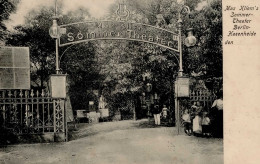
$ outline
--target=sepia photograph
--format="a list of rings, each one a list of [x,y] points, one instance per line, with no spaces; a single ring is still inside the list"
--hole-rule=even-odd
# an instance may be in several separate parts
[[[229,131],[224,128],[226,123],[224,119],[223,106],[230,97],[226,98],[223,84],[227,75],[223,78],[223,45],[236,43],[230,40],[223,40],[223,13],[231,12],[231,17],[235,26],[229,33],[233,37],[240,35],[238,31],[248,28],[244,24],[250,23],[251,14],[246,13],[248,8],[244,7],[239,13],[231,7],[224,7],[221,0],[60,0],[0,0],[0,164],[23,164],[28,163],[57,164],[61,163],[76,164],[224,164],[224,146],[225,136]],[[252,30],[248,35],[255,34]]]

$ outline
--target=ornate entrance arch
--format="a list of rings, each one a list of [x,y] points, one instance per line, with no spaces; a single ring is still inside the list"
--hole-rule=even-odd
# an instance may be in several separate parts
[[[117,11],[118,18],[114,21],[109,20],[103,21],[95,21],[81,22],[66,24],[60,26],[59,27],[57,23],[58,17],[55,9],[55,15],[53,18],[53,24],[49,31],[51,37],[56,39],[56,74],[59,74],[59,58],[58,47],[62,47],[64,46],[71,45],[65,50],[61,56],[72,46],[76,44],[89,41],[100,40],[123,40],[136,41],[143,42],[156,45],[173,51],[178,53],[172,55],[178,60],[179,66],[179,72],[178,76],[181,77],[183,76],[182,55],[182,46],[181,42],[182,30],[182,23],[181,14],[185,14],[191,12],[188,6],[183,5],[181,9],[178,14],[178,31],[177,33],[158,27],[140,23],[134,23],[126,21],[129,16],[129,10],[127,10],[125,4],[119,4],[119,7]],[[196,41],[194,37],[191,32],[189,37],[185,39],[185,43],[187,46],[191,46],[195,45]],[[164,18],[158,17],[158,20]]]
[[[181,33],[182,23],[181,14],[189,14],[190,10],[188,6],[183,5],[178,13],[178,32],[176,33],[169,30],[146,24],[138,23],[134,23],[127,21],[130,14],[130,12],[124,3],[120,3],[116,12],[117,16],[118,16],[115,21],[108,20],[102,21],[94,21],[80,22],[68,24],[60,25],[60,27],[57,23],[58,18],[57,13],[57,3],[55,0],[55,14],[53,18],[53,24],[49,30],[49,33],[51,37],[56,39],[56,73],[59,74],[59,61],[58,47],[89,41],[96,40],[122,40],[137,41],[144,42],[157,45],[171,50],[177,52],[177,54],[174,54],[173,55],[179,63],[179,76],[182,76],[183,69],[182,66],[182,46],[181,42],[182,32]],[[196,44],[196,39],[190,31],[190,36],[184,40],[187,46],[192,46]],[[161,22],[165,21],[160,13],[157,17],[157,21]],[[177,56],[177,55],[178,53],[179,61]]]
[[[153,26],[147,24],[137,23],[133,23],[125,21],[116,21],[106,20],[104,21],[93,21],[79,22],[68,24],[66,24],[59,26],[61,30],[61,35],[58,39],[58,47],[64,47],[70,45],[74,45],[79,43],[97,40],[122,40],[135,41],[153,44],[173,51],[178,53],[172,53],[176,60],[179,62],[179,54],[181,50],[180,35],[165,29]],[[63,53],[61,57],[65,54]]]
[[[180,48],[179,46],[180,42],[179,35],[172,32],[168,30],[149,25],[140,23],[134,23],[119,21],[92,21],[90,22],[80,22],[63,25],[60,26],[61,28],[66,29],[66,34],[61,36],[59,40],[59,46],[64,46],[88,41],[97,40],[124,40],[137,41],[149,43],[157,45],[174,51],[179,52]]]

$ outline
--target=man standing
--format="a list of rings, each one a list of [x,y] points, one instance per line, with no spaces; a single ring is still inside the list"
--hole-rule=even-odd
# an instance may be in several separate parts
[[[160,125],[160,115],[161,111],[158,104],[155,103],[153,111],[153,113],[155,121],[155,125]]]

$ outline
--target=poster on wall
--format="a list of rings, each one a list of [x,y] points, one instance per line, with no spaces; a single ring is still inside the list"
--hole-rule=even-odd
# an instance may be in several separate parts
[[[30,65],[29,48],[27,47],[0,47],[0,89],[30,89]]]
[[[186,77],[179,77],[176,82],[177,88],[177,97],[189,97],[190,89],[189,85],[190,79]]]

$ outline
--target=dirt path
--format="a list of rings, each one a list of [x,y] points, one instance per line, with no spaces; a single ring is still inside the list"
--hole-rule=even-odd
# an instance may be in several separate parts
[[[147,126],[146,121],[142,120],[137,122],[131,121],[126,121],[103,123],[91,126],[87,125],[81,125],[78,131],[73,134],[74,140],[64,143],[40,144],[29,144],[10,146],[9,147],[0,149],[0,164],[5,163],[12,163],[16,164],[29,163],[46,163],[81,164],[162,164],[223,164],[223,140],[215,139],[200,138],[191,136],[180,135],[176,135],[176,129],[173,127],[157,127]]]

